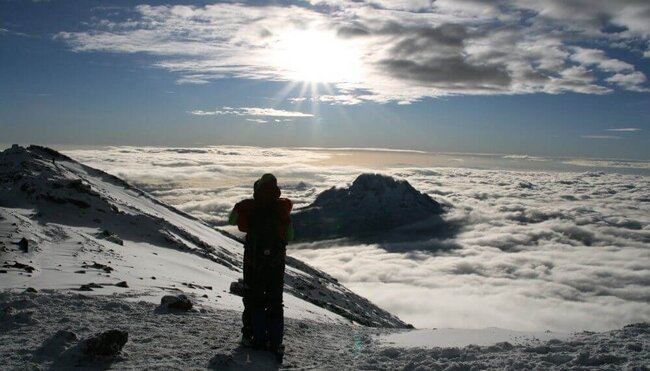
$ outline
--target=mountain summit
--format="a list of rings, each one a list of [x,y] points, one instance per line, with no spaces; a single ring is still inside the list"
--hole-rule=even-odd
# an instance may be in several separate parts
[[[321,193],[311,205],[297,211],[292,217],[295,225],[296,235],[299,239],[313,239],[368,236],[385,231],[437,217],[443,212],[441,205],[429,196],[418,191],[405,180],[398,180],[382,174],[360,174],[348,188],[331,188]]]

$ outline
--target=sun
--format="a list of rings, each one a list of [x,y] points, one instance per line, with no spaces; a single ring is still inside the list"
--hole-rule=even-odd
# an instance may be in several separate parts
[[[291,30],[278,35],[277,41],[270,50],[271,63],[287,80],[317,83],[352,83],[360,81],[362,77],[361,59],[358,46],[352,42],[338,38],[333,32],[313,30]]]

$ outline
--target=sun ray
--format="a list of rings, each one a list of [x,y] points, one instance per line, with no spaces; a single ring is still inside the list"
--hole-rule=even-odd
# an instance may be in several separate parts
[[[274,108],[278,106],[281,102],[283,102],[296,87],[299,83],[300,82],[294,81],[288,81],[273,97],[273,103],[272,107]]]

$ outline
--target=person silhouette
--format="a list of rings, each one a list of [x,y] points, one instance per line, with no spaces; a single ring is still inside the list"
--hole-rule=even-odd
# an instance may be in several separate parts
[[[293,239],[293,228],[290,215],[293,205],[289,199],[280,197],[281,193],[275,175],[267,173],[255,182],[253,198],[238,202],[230,213],[229,224],[238,226],[239,231],[246,232],[244,247],[243,277],[244,285],[242,323],[242,336],[241,345],[252,346],[257,349],[269,349],[281,361],[284,350],[283,339],[284,321],[282,300],[286,254],[286,247],[289,241]]]

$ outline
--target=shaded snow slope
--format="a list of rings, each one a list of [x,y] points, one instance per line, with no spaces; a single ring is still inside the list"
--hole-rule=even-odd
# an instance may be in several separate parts
[[[440,217],[444,208],[429,196],[416,190],[405,180],[397,180],[389,176],[378,174],[360,174],[348,188],[331,188],[318,195],[312,204],[295,212],[292,217],[296,231],[296,237],[300,240],[308,240],[343,237],[380,239],[389,236],[384,233],[390,231],[391,239],[400,234],[393,229],[406,226],[415,226],[407,231],[419,238],[418,230],[442,234],[449,229]]]
[[[197,310],[181,314],[166,314],[158,312],[155,305],[145,302],[125,301],[125,295],[91,297],[81,294],[44,291],[36,293],[20,293],[15,291],[0,293],[0,363],[4,369],[154,369],[177,370],[202,369],[227,370],[272,370],[278,368],[268,353],[237,347],[240,312],[201,306]],[[408,336],[409,332],[352,325],[348,323],[336,324],[319,322],[307,319],[287,319],[286,324],[286,351],[282,369],[351,370],[562,370],[570,369],[589,370],[646,370],[650,360],[650,326],[646,324],[631,325],[619,330],[601,333],[584,332],[567,338],[535,339],[458,347],[447,344],[424,348],[404,348],[383,344],[382,337],[397,333]],[[79,352],[79,342],[108,329],[120,329],[128,332],[130,338],[117,358],[87,358]],[[72,333],[76,339],[65,341],[55,334],[62,330]],[[454,336],[454,330],[448,330],[447,335]]]
[[[185,292],[207,305],[241,311],[241,298],[228,293],[229,284],[241,277],[242,247],[240,243],[194,218],[160,202],[116,177],[83,165],[50,149],[36,146],[25,148],[16,146],[0,153],[0,262],[0,288],[28,287],[82,290],[89,289],[98,294],[120,293],[157,300],[165,292]],[[294,259],[289,259],[287,270],[285,303],[287,316],[317,318],[330,321],[343,321],[343,317],[368,326],[406,327],[403,322],[342,286],[333,278]],[[101,287],[81,287],[92,283]]]

